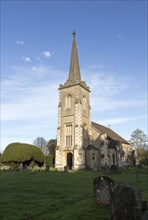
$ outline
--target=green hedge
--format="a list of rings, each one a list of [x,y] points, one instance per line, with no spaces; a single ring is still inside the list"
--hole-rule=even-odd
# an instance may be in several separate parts
[[[31,161],[35,161],[38,165],[43,165],[44,163],[44,155],[42,151],[37,147],[36,146],[24,143],[12,143],[8,145],[4,151],[2,157],[2,162],[5,163],[12,163],[10,162],[19,163],[25,163],[29,164]]]

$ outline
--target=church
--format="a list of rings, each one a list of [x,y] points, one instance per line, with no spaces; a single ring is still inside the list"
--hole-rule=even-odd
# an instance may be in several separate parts
[[[76,170],[88,168],[93,168],[94,166],[98,168],[106,166],[116,165],[121,168],[123,162],[122,153],[124,148],[129,148],[129,143],[116,133],[109,128],[99,124],[91,121],[90,93],[90,89],[86,83],[86,82],[81,79],[81,76],[79,64],[76,41],[76,34],[74,31],[73,38],[69,74],[67,81],[63,84],[59,84],[59,93],[58,116],[57,141],[55,156],[55,167],[59,170],[63,170],[66,165],[71,169]]]

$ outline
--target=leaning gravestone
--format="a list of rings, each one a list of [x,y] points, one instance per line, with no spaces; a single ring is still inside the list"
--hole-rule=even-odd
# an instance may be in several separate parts
[[[101,176],[96,178],[95,178],[93,182],[94,188],[94,194],[96,202],[102,204],[110,204],[110,200],[111,188],[113,187],[114,183],[114,181],[110,178],[106,176]]]
[[[130,185],[126,184],[117,184],[119,185],[115,185],[111,192],[111,197],[110,216],[110,220],[141,220],[142,208],[142,200],[140,191],[134,187]]]

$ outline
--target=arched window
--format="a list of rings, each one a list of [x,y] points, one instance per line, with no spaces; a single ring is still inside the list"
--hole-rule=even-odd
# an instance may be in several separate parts
[[[71,124],[67,124],[65,128],[66,139],[65,137],[66,141],[65,139],[66,145],[67,146],[71,146],[72,144],[72,125]]]
[[[71,95],[67,95],[65,98],[65,105],[66,109],[71,108]]]
[[[95,154],[96,153],[92,152],[92,160],[95,160]]]

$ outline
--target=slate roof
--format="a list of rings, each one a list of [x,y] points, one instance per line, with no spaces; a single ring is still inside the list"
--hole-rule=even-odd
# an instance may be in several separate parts
[[[92,126],[93,127],[103,134],[107,134],[108,139],[119,141],[123,143],[129,144],[128,143],[124,138],[123,138],[112,130],[111,129],[99,124],[95,123],[96,122],[91,122]]]

